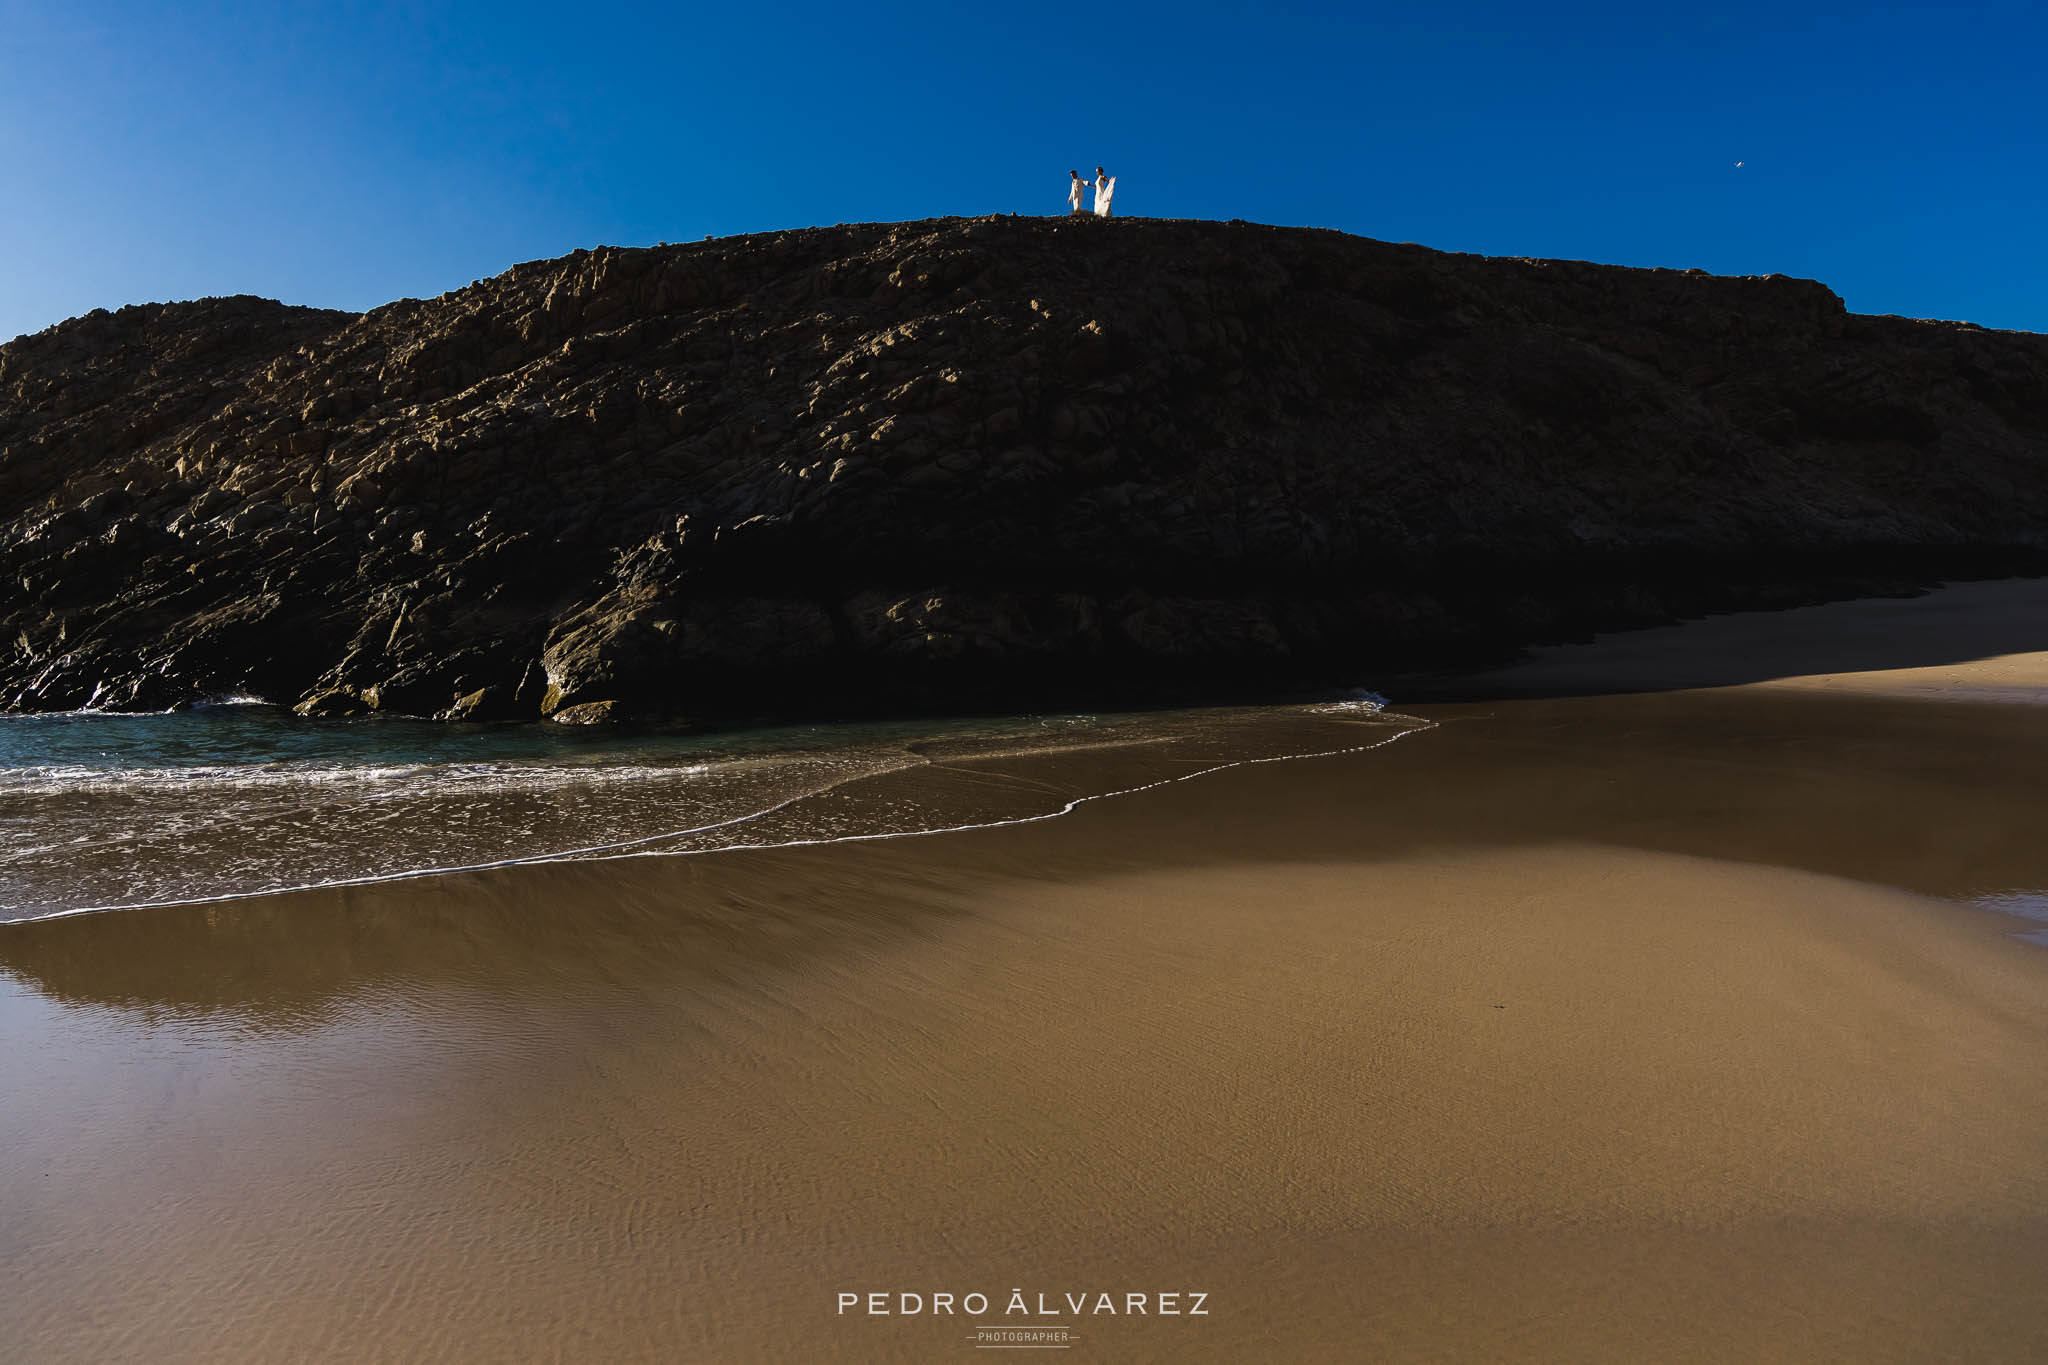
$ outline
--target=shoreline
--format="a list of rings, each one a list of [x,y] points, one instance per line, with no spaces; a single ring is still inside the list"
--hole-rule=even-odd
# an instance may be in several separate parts
[[[1432,705],[1709,689],[1757,689],[1972,704],[2048,705],[2048,651],[2022,647],[2044,643],[2033,622],[2048,618],[2048,578],[1949,584],[1915,599],[1875,598],[1762,613],[1742,613],[1597,638],[1592,644],[1549,647],[1512,666],[1449,678],[1413,678],[1399,701],[1383,701],[1386,720],[1433,728]],[[999,824],[1057,818],[1082,804],[1150,789],[1148,781],[1081,793],[1057,809],[975,821],[698,849],[656,848],[723,828],[750,825],[789,807],[820,799],[832,789],[806,792],[696,828],[665,830],[596,844],[199,896],[75,906],[0,922],[24,923],[125,910],[154,910],[573,861],[643,856],[694,856],[699,852],[927,837]],[[1246,761],[1283,762],[1343,750],[1307,744],[1305,750],[1219,763],[1214,772]],[[1299,707],[1215,708],[1214,714],[1232,713],[1307,714]],[[1139,715],[1203,714],[1162,711]]]
[[[843,1291],[1065,1291],[1204,1292],[1207,1317],[1061,1317],[1096,1360],[2033,1358],[2048,1352],[2048,1304],[2033,1269],[2048,1246],[2047,957],[1973,896],[2046,886],[2048,708],[1752,686],[1418,705],[1436,727],[1374,751],[1240,766],[1037,820],[919,838],[523,867],[241,901],[0,926],[0,1183],[0,1331],[30,1359],[502,1358],[548,1351],[613,1358],[932,1360],[973,1347],[947,1318],[837,1314]],[[1083,790],[1122,758],[1064,754],[869,779],[860,799],[882,806],[941,780],[965,803],[980,789]]]
[[[996,751],[985,756],[937,754],[958,735],[918,741],[905,751],[910,760],[874,773],[857,774],[716,821],[596,844],[465,863],[171,899],[79,906],[1,919],[0,925],[37,923],[123,911],[166,910],[386,885],[401,882],[575,862],[603,863],[639,857],[694,857],[712,854],[860,844],[942,836],[1059,819],[1088,804],[1123,797],[1237,768],[1368,752],[1433,727],[1433,722],[1366,704],[1346,702],[1309,707],[1233,708],[1159,714],[1201,727],[1205,721],[1219,726],[1250,717],[1266,747],[1279,750],[1187,762],[1169,757],[1174,737],[1166,732],[1076,740],[1068,744],[1006,750],[1000,738],[983,741]],[[756,826],[771,829],[770,818],[785,810],[864,792],[865,783],[886,787],[945,782],[979,770],[1005,781],[1002,767],[1065,763],[1120,750],[1136,757],[1128,769],[1059,800],[1047,786],[1051,809],[1022,809],[961,823],[878,829],[695,848],[662,848],[722,830]]]

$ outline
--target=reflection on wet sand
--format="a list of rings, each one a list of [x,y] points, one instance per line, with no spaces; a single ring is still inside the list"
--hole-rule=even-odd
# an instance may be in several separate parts
[[[2048,1343],[2035,1269],[2048,1249],[2048,1093],[2048,953],[2013,938],[2002,916],[1929,902],[2046,885],[2048,712],[1742,691],[1423,707],[1438,728],[1371,753],[1238,768],[1035,823],[904,840],[555,865],[0,927],[0,1332],[30,1359],[941,1359],[970,1348],[944,1320],[838,1316],[841,1290],[1205,1290],[1212,1317],[1083,1320],[1079,1349],[1113,1360],[2040,1358]],[[1105,789],[1158,756],[1068,752],[884,777],[834,799],[989,809],[1013,796]]]

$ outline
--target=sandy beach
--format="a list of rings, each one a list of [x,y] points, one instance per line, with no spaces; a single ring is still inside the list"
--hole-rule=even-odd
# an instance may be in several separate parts
[[[998,1346],[1104,1361],[2036,1360],[2048,1357],[2048,953],[1987,905],[2048,892],[2048,660],[2048,587],[2011,583],[1687,625],[1558,651],[1408,710],[1434,726],[1368,752],[1241,767],[1082,807],[1058,820],[884,842],[552,865],[0,928],[0,1338],[19,1361],[469,1360],[944,1361]],[[1079,790],[1112,754],[966,764],[951,780]]]
[[[1933,593],[1915,597],[1875,598],[1774,612],[1728,614],[1666,627],[1602,636],[1589,646],[1556,646],[1533,651],[1523,663],[1449,683],[1443,691],[1486,696],[1555,695],[1751,685],[1934,700],[2048,703],[2048,579],[2010,579],[1947,585]]]

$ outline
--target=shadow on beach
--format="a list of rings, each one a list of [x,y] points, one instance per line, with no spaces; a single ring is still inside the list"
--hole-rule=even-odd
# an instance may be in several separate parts
[[[2018,579],[1950,585],[1920,597],[1866,599],[1779,611],[1727,614],[1664,627],[1600,636],[1593,644],[1545,647],[1517,664],[1477,673],[1408,678],[1395,688],[1403,702],[1449,702],[1728,687],[1787,679],[1932,669],[2048,650],[2048,579]]]

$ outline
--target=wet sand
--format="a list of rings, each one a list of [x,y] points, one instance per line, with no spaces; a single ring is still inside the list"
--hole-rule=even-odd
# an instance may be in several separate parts
[[[1743,619],[1724,618],[1716,648],[1613,669],[1624,693],[1426,705],[1437,728],[1369,753],[1242,768],[1082,808],[1063,820],[884,843],[552,866],[0,929],[0,1338],[20,1360],[973,1360],[972,1323],[1061,1323],[1072,1360],[2030,1360],[2048,1358],[2048,954],[1971,899],[2048,888],[2048,708],[1750,684],[1688,691]],[[2007,606],[1980,609],[1979,658],[2008,660],[2044,638],[2025,585],[2005,585]],[[1102,754],[992,764],[986,783],[1086,786]],[[919,1294],[922,1314],[839,1314],[840,1293]],[[1954,599],[1883,604],[1942,632]],[[1924,634],[1862,661],[1878,665],[1928,666]],[[1939,666],[1970,671],[1960,635]]]

